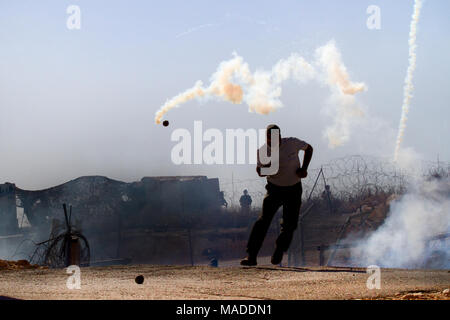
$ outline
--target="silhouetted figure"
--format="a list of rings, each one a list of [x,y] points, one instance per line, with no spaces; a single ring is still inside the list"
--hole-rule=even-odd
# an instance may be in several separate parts
[[[329,201],[327,200],[331,199],[331,192],[330,187],[331,186],[327,185],[326,184],[325,189],[322,193],[322,197],[325,201]]]
[[[240,202],[241,209],[241,213],[244,214],[248,215],[250,212],[252,200],[251,196],[248,194],[248,190],[246,188],[243,192],[243,194],[240,198],[239,202]]]
[[[336,213],[336,204],[332,196],[330,187],[329,185],[325,185],[325,189],[322,193],[322,198],[328,209],[330,213]]]
[[[266,193],[263,202],[261,215],[254,225],[249,238],[247,246],[247,257],[241,261],[241,265],[248,266],[252,266],[257,264],[257,256],[272,220],[279,207],[283,205],[283,221],[281,224],[281,231],[276,241],[276,247],[271,260],[272,264],[277,265],[281,263],[283,257],[283,253],[287,251],[291,242],[294,231],[297,227],[301,204],[302,188],[301,179],[307,177],[307,169],[311,160],[313,152],[313,148],[307,143],[297,138],[281,138],[279,126],[274,125],[268,125],[266,132],[266,144],[262,146],[258,152],[258,158],[257,171],[258,175],[267,177]],[[272,163],[262,163],[259,155],[271,157]],[[299,150],[304,150],[303,166],[300,166],[298,154]],[[276,143],[272,142],[272,131],[275,138],[278,136],[279,153],[277,157]],[[268,169],[273,171],[271,168],[279,169],[266,175],[267,170],[262,171],[263,168]]]

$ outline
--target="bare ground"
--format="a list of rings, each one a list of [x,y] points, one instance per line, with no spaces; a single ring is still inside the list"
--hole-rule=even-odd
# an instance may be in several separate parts
[[[129,266],[95,267],[81,268],[81,290],[68,290],[66,284],[69,276],[64,269],[33,269],[0,271],[0,296],[24,299],[375,299],[383,298],[390,299],[449,299],[449,295],[441,292],[450,286],[450,270],[415,270],[381,269],[381,289],[368,290],[366,286],[368,275],[363,268],[335,268],[327,267],[293,268],[265,266],[247,268],[234,266],[215,268],[204,266],[167,266],[133,265]],[[142,275],[146,278],[142,285],[135,284],[136,275]]]

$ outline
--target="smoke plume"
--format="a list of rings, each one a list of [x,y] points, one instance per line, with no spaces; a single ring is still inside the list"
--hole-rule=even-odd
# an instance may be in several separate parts
[[[218,69],[211,77],[209,86],[204,87],[202,82],[198,81],[193,87],[168,100],[155,114],[155,120],[157,124],[161,123],[163,116],[170,110],[194,99],[210,98],[210,97],[236,104],[247,103],[249,112],[255,112],[259,114],[268,114],[275,111],[284,105],[280,99],[282,92],[281,84],[288,80],[293,80],[300,84],[313,80],[328,86],[332,93],[330,106],[332,106],[331,114],[334,118],[334,122],[331,127],[326,129],[325,134],[329,141],[330,146],[338,146],[348,139],[351,124],[354,119],[363,115],[362,109],[356,105],[354,95],[365,90],[365,83],[355,83],[351,81],[348,71],[342,61],[340,53],[332,40],[316,50],[316,59],[311,63],[298,54],[292,54],[286,59],[282,59],[275,64],[271,70],[259,70],[251,72],[248,64],[235,52],[232,59],[220,63]]]
[[[394,160],[397,160],[400,149],[401,143],[402,142],[407,121],[407,116],[409,112],[411,99],[412,99],[413,95],[412,95],[414,87],[413,84],[413,75],[416,68],[416,50],[417,46],[416,42],[417,30],[417,26],[419,21],[420,13],[422,6],[422,0],[415,0],[414,9],[413,13],[410,27],[409,40],[409,64],[405,80],[404,90],[404,94],[402,108],[402,112],[398,132],[395,151]]]
[[[383,267],[408,268],[420,268],[427,267],[430,262],[434,268],[450,268],[450,252],[447,244],[437,241],[438,246],[431,246],[430,239],[434,236],[450,232],[450,178],[440,178],[421,182],[402,197],[392,203],[389,215],[382,226],[366,240],[360,243],[352,252],[352,260],[359,265],[366,266],[374,264]]]
[[[450,248],[446,242],[438,240],[430,241],[433,237],[450,232],[450,176],[443,171],[438,175],[428,173],[428,177],[424,177],[418,166],[420,155],[411,149],[401,149],[395,165],[409,176],[409,181],[406,193],[390,203],[390,209],[387,217],[381,226],[367,238],[359,242],[357,247],[351,251],[352,263],[362,266],[366,266],[374,264],[381,267],[402,268],[450,268]]]

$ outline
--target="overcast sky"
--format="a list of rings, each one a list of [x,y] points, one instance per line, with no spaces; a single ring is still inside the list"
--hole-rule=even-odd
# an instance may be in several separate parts
[[[170,134],[177,128],[193,129],[193,120],[202,120],[204,128],[263,128],[270,123],[276,123],[282,128],[282,135],[299,137],[313,145],[316,151],[310,167],[317,167],[333,158],[351,154],[368,154],[392,158],[403,96],[403,85],[408,63],[408,37],[413,1],[348,0],[344,1],[128,1],[96,0],[46,1],[0,0],[0,182],[8,181],[16,183],[19,187],[35,189],[49,187],[83,175],[102,175],[125,181],[136,181],[144,176],[197,174],[229,179],[232,173],[239,178],[258,179],[253,165],[225,166],[214,165],[178,166],[172,164],[170,154],[175,143],[170,141]],[[365,82],[369,90],[358,95],[358,100],[368,111],[365,125],[352,133],[350,140],[342,147],[330,149],[321,132],[331,120],[322,111],[330,92],[314,82],[303,86],[288,81],[283,87],[283,108],[267,116],[249,113],[246,106],[213,101],[201,103],[194,101],[168,112],[169,128],[154,124],[154,112],[169,98],[190,87],[198,80],[208,81],[220,62],[230,58],[235,50],[253,69],[269,69],[279,60],[295,52],[306,57],[312,57],[314,50],[333,39],[353,80]],[[449,160],[450,42],[449,0],[433,0],[424,2],[418,33],[417,67],[414,77],[415,89],[403,146],[412,148],[428,160]],[[381,30],[369,30],[366,25],[368,6],[373,4],[381,7]],[[66,26],[68,5],[78,5],[81,10],[81,30],[69,30]]]

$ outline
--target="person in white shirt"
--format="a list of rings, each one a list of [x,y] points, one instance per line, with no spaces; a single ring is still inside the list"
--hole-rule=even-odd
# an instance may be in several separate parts
[[[277,265],[281,263],[283,257],[283,253],[287,251],[291,242],[294,232],[297,227],[301,204],[302,190],[301,179],[307,177],[307,170],[313,154],[313,149],[311,145],[299,139],[291,137],[287,138],[281,138],[280,129],[277,125],[272,125],[267,126],[266,133],[266,143],[258,151],[257,174],[262,177],[267,177],[266,192],[263,202],[261,215],[255,223],[250,234],[247,246],[247,257],[241,261],[241,265],[248,266],[252,266],[257,265],[257,256],[267,232],[274,215],[281,206],[283,206],[283,221],[281,225],[281,231],[276,241],[276,247],[271,260],[272,264]],[[269,163],[265,164],[261,161],[260,155],[272,156]],[[300,165],[298,154],[300,150],[304,151],[303,165]],[[267,173],[269,167],[274,167],[279,169],[274,172]],[[278,145],[272,142],[272,136],[278,137]],[[278,146],[278,158],[276,150]]]

